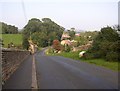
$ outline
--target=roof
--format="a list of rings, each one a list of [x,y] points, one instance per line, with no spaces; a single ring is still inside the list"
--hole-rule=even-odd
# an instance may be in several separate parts
[[[61,41],[61,44],[64,45],[66,44],[71,45],[71,41],[69,40],[65,40]]]

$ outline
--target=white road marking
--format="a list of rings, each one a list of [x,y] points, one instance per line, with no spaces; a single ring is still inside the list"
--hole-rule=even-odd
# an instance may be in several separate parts
[[[38,89],[37,79],[36,75],[36,71],[35,60],[35,56],[33,54],[33,58],[32,62],[33,60],[32,65],[32,87],[31,85],[32,89]]]

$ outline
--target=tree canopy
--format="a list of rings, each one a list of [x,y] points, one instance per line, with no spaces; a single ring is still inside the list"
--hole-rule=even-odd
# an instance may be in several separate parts
[[[23,32],[23,37],[24,41],[23,42],[23,46],[24,48],[28,48],[29,44],[28,46],[28,42],[27,42],[31,35],[31,38],[35,44],[36,42],[39,47],[45,47],[49,45],[52,45],[53,40],[57,39],[60,40],[63,32],[64,30],[64,28],[57,24],[55,22],[48,18],[43,18],[41,22],[40,20],[36,18],[33,18],[27,22],[29,23],[24,27]]]
[[[103,58],[109,61],[119,61],[120,59],[120,54],[119,56],[120,52],[119,53],[120,49],[120,45],[119,47],[120,43],[120,38],[118,33],[117,30],[114,29],[108,26],[109,27],[105,27],[101,29],[101,30],[94,40],[93,43],[92,47],[88,50],[86,54],[86,58]]]
[[[0,31],[3,31],[0,33],[5,34],[17,34],[18,32],[18,28],[14,26],[10,25],[5,24],[7,23],[0,22],[0,25],[2,25],[2,27]]]

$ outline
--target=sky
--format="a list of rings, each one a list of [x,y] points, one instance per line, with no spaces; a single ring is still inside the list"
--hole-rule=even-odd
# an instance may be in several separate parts
[[[118,1],[120,0],[1,0],[0,3],[0,21],[4,22],[11,25],[14,25],[20,29],[22,29],[28,22],[31,18],[37,18],[41,20],[43,18],[49,18],[61,26],[67,29],[69,29],[73,27],[78,31],[85,30],[90,31],[99,30],[103,27],[110,26],[114,26],[112,25],[118,24]]]

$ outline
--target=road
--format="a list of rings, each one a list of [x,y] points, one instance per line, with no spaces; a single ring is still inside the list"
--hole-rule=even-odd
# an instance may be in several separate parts
[[[89,64],[84,62],[78,61],[63,57],[57,56],[48,56],[44,55],[44,51],[40,51],[42,52],[38,52],[34,55],[36,64],[36,73],[38,89],[117,89],[118,87],[118,73],[105,68],[96,66],[97,65]],[[11,77],[6,83],[3,87],[3,89],[29,89],[31,88],[32,78],[31,73],[32,75],[32,56],[31,56],[25,60],[20,66],[18,69]]]
[[[28,58],[24,60],[24,61],[19,67],[12,75],[7,81],[5,84],[2,88],[5,89],[31,89],[32,75],[31,77],[32,71],[32,56],[29,56]]]

